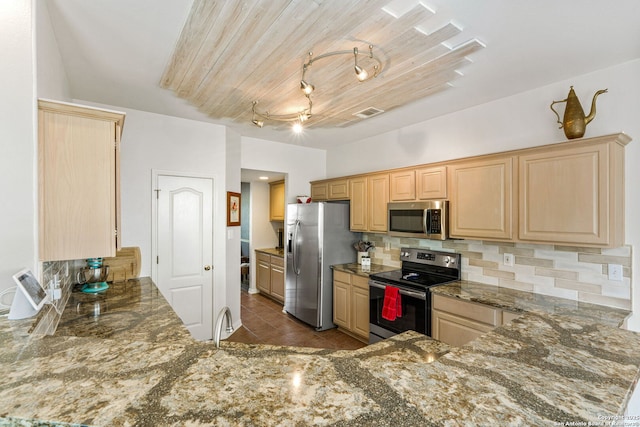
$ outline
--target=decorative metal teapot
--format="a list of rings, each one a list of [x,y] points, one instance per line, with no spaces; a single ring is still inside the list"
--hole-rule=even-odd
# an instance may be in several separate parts
[[[550,106],[551,110],[556,114],[558,120],[556,121],[561,125],[559,128],[564,130],[565,135],[568,139],[581,138],[584,134],[586,129],[586,125],[590,123],[594,118],[596,114],[596,98],[601,94],[607,92],[607,89],[597,91],[592,99],[591,110],[588,116],[586,116],[580,103],[577,96],[574,91],[573,86],[571,86],[568,96],[565,100],[559,101],[553,101]],[[560,120],[559,113],[553,108],[553,104],[566,102],[566,105],[562,122]]]

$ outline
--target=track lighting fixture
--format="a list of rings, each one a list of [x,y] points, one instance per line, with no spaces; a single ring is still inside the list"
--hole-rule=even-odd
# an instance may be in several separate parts
[[[270,114],[268,111],[263,113],[256,110],[257,101],[253,101],[252,112],[253,114],[252,123],[260,127],[264,126],[264,121],[257,119],[271,120],[285,122],[296,122],[293,129],[298,133],[301,131],[303,122],[311,118],[311,110],[312,106],[311,95],[314,91],[315,87],[306,77],[308,69],[316,62],[322,59],[338,55],[354,55],[354,68],[356,75],[358,81],[362,82],[378,76],[382,70],[383,66],[382,62],[378,57],[373,54],[373,46],[369,45],[369,53],[361,53],[356,46],[351,50],[333,51],[314,57],[312,52],[309,52],[307,62],[303,64],[302,71],[302,76],[300,82],[300,89],[308,101],[308,107],[298,113],[275,115]],[[374,62],[372,75],[363,67],[358,64],[358,56],[364,56]]]
[[[301,80],[300,85],[301,89],[305,95],[309,95],[314,91],[315,87],[304,80]]]

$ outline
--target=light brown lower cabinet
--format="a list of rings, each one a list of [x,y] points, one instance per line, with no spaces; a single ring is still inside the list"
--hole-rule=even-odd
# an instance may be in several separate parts
[[[434,294],[432,294],[432,310],[431,314],[432,324],[432,337],[447,344],[454,346],[462,346],[497,327],[507,323],[520,316],[520,314],[502,310],[491,306],[477,303],[462,301],[455,298]]]
[[[333,322],[344,332],[364,342],[368,343],[369,331],[369,295],[368,278],[340,271],[333,270]]]
[[[285,276],[284,271],[284,258],[279,256],[269,254],[262,252],[256,252],[256,286],[261,293],[283,303],[284,301]]]

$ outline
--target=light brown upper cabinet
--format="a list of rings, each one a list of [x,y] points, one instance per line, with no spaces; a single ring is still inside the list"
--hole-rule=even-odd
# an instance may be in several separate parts
[[[359,177],[350,179],[350,192],[351,196],[350,209],[350,230],[355,231],[368,231],[368,216],[367,205],[368,193],[367,188],[368,181],[366,176]]]
[[[348,200],[350,195],[349,192],[349,179],[340,179],[338,180],[333,180],[328,182],[328,200]]]
[[[447,199],[447,166],[436,166],[417,169],[415,173],[416,177],[416,196],[418,200],[437,199]]]
[[[483,158],[455,163],[449,166],[450,180],[450,216],[449,221],[451,237],[499,240],[511,240],[513,236],[513,224],[515,217],[513,206],[514,194],[514,157],[510,156],[501,157]]]
[[[414,170],[404,170],[390,173],[390,201],[412,201],[416,199],[416,186],[415,177],[416,175]]]
[[[284,221],[285,213],[285,181],[277,181],[269,183],[270,187],[270,212],[269,221]]]
[[[389,173],[360,176],[350,179],[350,230],[357,231],[387,232],[387,204],[389,200]]]
[[[437,199],[446,199],[447,195],[447,170],[446,166],[436,166],[415,169],[398,171],[390,173],[390,201],[407,201]]]
[[[620,134],[586,140],[576,143],[559,144],[519,156],[519,216],[519,239],[529,241],[578,244],[617,247],[624,244],[624,146],[631,140],[627,135]]]
[[[313,201],[324,201],[328,199],[328,184],[325,182],[321,182],[319,183],[311,183],[311,187],[310,196]]]
[[[338,179],[311,182],[311,195],[312,201],[339,200],[350,200],[349,187],[349,179],[343,178]]]
[[[387,220],[388,216],[387,205],[389,201],[389,174],[376,174],[368,176],[368,203],[369,231],[378,232],[386,232],[388,227]]]
[[[38,148],[39,191],[39,260],[44,261],[84,259],[94,257],[114,257],[119,246],[118,228],[120,223],[119,198],[119,145],[125,114],[117,112],[39,99]]]

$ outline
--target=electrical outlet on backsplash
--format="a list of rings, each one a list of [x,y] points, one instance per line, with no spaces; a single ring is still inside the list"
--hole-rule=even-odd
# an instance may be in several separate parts
[[[394,237],[377,234],[364,234],[363,239],[373,242],[375,249],[371,254],[373,263],[397,267],[401,266],[399,255],[401,247],[422,247],[431,249],[458,252],[462,257],[462,279],[501,287],[514,289],[629,310],[631,309],[631,268],[632,248],[628,245],[612,249],[591,248],[572,246],[466,240],[452,240],[438,241],[422,239]],[[608,264],[621,264],[623,274],[622,281],[610,280],[608,276]],[[504,253],[512,254],[513,265],[504,265]]]
[[[53,335],[56,329],[62,313],[70,296],[71,290],[74,283],[75,272],[81,268],[86,260],[70,260],[66,261],[58,261],[44,262],[42,265],[42,284],[48,293],[52,293],[50,287],[56,277],[59,279],[61,297],[50,304],[45,305],[41,310],[37,317],[32,333],[40,335]]]

